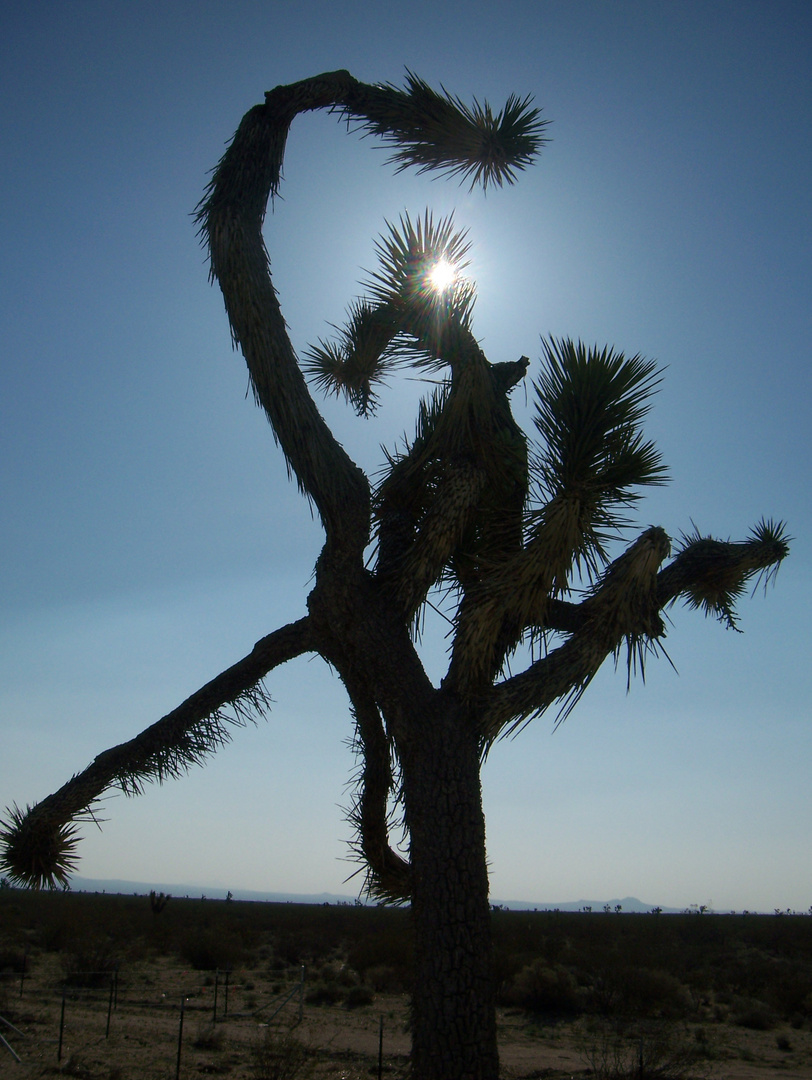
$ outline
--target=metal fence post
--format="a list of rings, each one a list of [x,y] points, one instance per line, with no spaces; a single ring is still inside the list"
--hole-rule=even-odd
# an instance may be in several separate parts
[[[185,1003],[185,997],[182,997],[179,1024],[178,1041],[176,1067],[175,1080],[179,1080],[180,1072],[183,1028]]]
[[[66,998],[64,990],[63,992],[61,1007],[59,1035],[57,1061],[61,1062],[63,1042],[63,1037],[65,1016]]]
[[[110,1027],[113,1004],[115,981],[114,975],[111,975],[109,996],[107,1018],[106,1031],[105,1038],[109,1038]]]
[[[384,1019],[383,1014],[381,1014],[379,1024],[379,1042],[378,1065],[378,1080],[382,1080],[383,1066],[383,1037]]]

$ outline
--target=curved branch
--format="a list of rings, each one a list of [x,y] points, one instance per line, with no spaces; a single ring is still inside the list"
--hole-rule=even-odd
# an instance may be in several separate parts
[[[322,108],[332,109],[397,147],[394,157],[401,167],[446,170],[483,184],[512,183],[516,172],[530,163],[542,145],[544,124],[528,100],[511,99],[496,116],[486,104],[469,108],[448,94],[438,94],[410,73],[405,92],[391,86],[368,86],[341,69],[275,89],[266,94],[265,104],[249,110],[215,171],[197,217],[210,254],[212,275],[220,282],[234,339],[245,355],[256,399],[264,409],[300,487],[314,500],[331,542],[340,539],[343,550],[361,554],[369,537],[369,482],[335,440],[310,398],[284,323],[272,281],[261,230],[268,200],[278,190],[288,129],[297,113]]]
[[[72,777],[63,787],[25,812],[13,808],[0,833],[0,842],[5,850],[0,857],[0,869],[19,883],[35,887],[65,884],[76,863],[75,819],[93,818],[93,804],[106,789],[117,786],[126,794],[140,794],[145,783],[179,776],[230,739],[229,726],[244,724],[267,712],[270,701],[260,681],[275,667],[314,648],[308,616],[282,628],[260,640],[248,655],[221,673],[189,697],[182,704],[133,739],[100,753],[86,769]]]
[[[343,544],[361,553],[369,537],[369,482],[333,436],[311,398],[290,340],[271,279],[269,260],[261,232],[268,199],[278,188],[288,127],[298,111],[331,106],[351,76],[339,72],[271,92],[265,105],[252,108],[245,116],[214,174],[206,197],[198,209],[198,220],[210,254],[212,275],[220,282],[234,340],[245,356],[255,397],[269,418],[275,436],[301,488],[316,505],[330,541],[340,536]]]
[[[486,743],[538,715],[555,702],[563,702],[561,718],[567,715],[608,655],[628,643],[630,668],[665,633],[660,611],[681,596],[692,606],[702,608],[734,627],[736,617],[731,603],[753,577],[771,577],[790,550],[782,523],[760,522],[746,541],[735,543],[699,537],[686,538],[682,549],[666,568],[656,569],[668,553],[669,541],[662,529],[650,528],[608,569],[593,594],[578,605],[556,600],[545,606],[543,627],[571,634],[567,641],[521,673],[499,684],[493,690],[484,723]]]
[[[390,741],[385,732],[380,713],[374,701],[353,682],[351,696],[356,722],[356,747],[363,757],[363,765],[359,779],[359,790],[349,817],[357,832],[356,847],[360,858],[367,867],[367,891],[375,898],[396,903],[407,901],[411,894],[411,870],[408,862],[393,850],[389,842],[389,800],[394,788]]]
[[[524,671],[494,687],[483,723],[483,735],[488,744],[506,730],[512,731],[556,702],[563,702],[560,720],[573,708],[608,655],[617,651],[625,639],[634,648],[640,640],[651,644],[664,633],[657,595],[657,570],[670,549],[670,541],[663,529],[654,527],[647,530],[611,565],[591,596],[580,605],[581,624],[568,640]]]

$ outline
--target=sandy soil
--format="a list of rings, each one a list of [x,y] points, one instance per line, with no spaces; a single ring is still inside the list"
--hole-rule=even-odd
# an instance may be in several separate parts
[[[382,1031],[383,1076],[395,1080],[407,1075],[409,1043],[406,997],[377,994],[372,1005],[353,1010],[338,1006],[304,1005],[300,1023],[298,994],[271,1017],[281,998],[268,973],[234,972],[230,978],[227,1018],[223,985],[218,986],[218,1021],[212,1024],[215,986],[202,974],[162,961],[130,968],[121,977],[116,1008],[110,1009],[110,989],[74,990],[66,997],[60,1061],[58,1044],[63,998],[54,988],[58,972],[42,969],[26,983],[22,998],[14,982],[0,988],[0,1015],[14,1025],[0,1024],[0,1031],[21,1062],[0,1042],[0,1077],[27,1079],[63,1075],[94,1080],[168,1080],[221,1075],[237,1080],[291,1080],[307,1077],[360,1080],[378,1076],[379,1043]],[[702,1024],[699,1036],[707,1052],[700,1065],[706,1075],[719,1080],[812,1080],[812,1032],[791,1030],[758,1032],[721,1024]],[[581,1048],[585,1035],[571,1025],[541,1025],[519,1011],[504,1011],[499,1016],[501,1069],[506,1080],[556,1080],[587,1075],[590,1065]],[[288,1075],[259,1067],[267,1043],[288,1058]],[[689,1025],[681,1032],[685,1039],[696,1041],[698,1025]],[[303,1045],[307,1049],[306,1061],[295,1062]],[[287,984],[281,996],[296,988]],[[179,1028],[183,1000],[183,1029]]]

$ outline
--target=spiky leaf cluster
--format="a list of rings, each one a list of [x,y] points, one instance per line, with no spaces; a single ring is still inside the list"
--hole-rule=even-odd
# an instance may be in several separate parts
[[[680,555],[683,560],[690,560],[703,569],[695,571],[692,582],[683,592],[683,599],[687,605],[717,619],[730,629],[738,630],[737,602],[743,597],[754,577],[756,589],[761,583],[765,588],[773,580],[783,559],[788,554],[790,540],[784,523],[764,518],[751,531],[746,540],[740,544],[722,543],[709,536],[703,536],[697,528],[681,536]],[[729,558],[730,550],[737,550],[738,558],[734,561]]]
[[[369,295],[352,303],[336,343],[321,341],[306,352],[302,366],[312,382],[325,394],[344,395],[361,416],[373,411],[377,400],[375,386],[384,382],[394,366],[405,363],[420,366],[451,364],[472,345],[471,317],[475,296],[473,285],[460,275],[467,265],[469,245],[465,232],[455,228],[452,215],[436,222],[429,210],[414,222],[405,213],[397,225],[388,222],[388,232],[375,243],[379,264],[366,283]],[[432,280],[432,273],[441,261],[449,264],[456,270],[453,282],[441,290]]]
[[[391,84],[378,88],[375,97],[365,102],[363,129],[397,148],[389,160],[396,164],[398,171],[414,166],[421,173],[434,170],[470,183],[471,190],[480,183],[485,191],[488,185],[514,184],[517,172],[530,165],[546,141],[543,134],[548,122],[540,119],[540,110],[531,106],[532,98],[510,95],[503,109],[495,113],[487,102],[474,101],[470,106],[442,88],[439,93],[412,72],[407,71],[406,88],[401,89]],[[348,115],[357,115],[356,110],[347,108]]]
[[[67,888],[78,863],[77,847],[80,837],[77,821],[61,822],[31,815],[32,808],[28,805],[24,811],[15,805],[6,809],[6,819],[0,822],[0,874],[7,875],[10,881],[19,886],[38,889],[46,888],[50,889]]]
[[[625,511],[640,498],[638,487],[661,484],[667,481],[667,470],[654,443],[644,438],[641,426],[661,378],[656,364],[637,355],[629,358],[608,348],[587,347],[580,341],[550,338],[542,341],[546,364],[534,387],[536,396],[534,424],[542,439],[532,463],[541,503],[536,531],[553,528],[567,529],[575,564],[595,574],[606,561],[606,544],[626,522]]]

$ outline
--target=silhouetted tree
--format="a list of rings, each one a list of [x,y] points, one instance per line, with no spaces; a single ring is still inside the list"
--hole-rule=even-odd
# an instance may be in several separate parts
[[[734,626],[734,602],[754,576],[769,578],[789,549],[782,525],[763,520],[741,544],[686,534],[669,564],[671,541],[662,528],[650,527],[611,558],[642,487],[667,479],[660,455],[640,430],[660,374],[649,360],[568,340],[545,340],[542,370],[533,386],[535,442],[531,444],[510,413],[510,392],[526,377],[528,359],[491,364],[472,333],[473,288],[461,274],[468,244],[451,219],[403,217],[378,243],[379,266],[335,342],[320,342],[299,365],[280,312],[262,232],[268,199],[279,190],[287,131],[296,114],[324,107],[391,146],[397,168],[435,169],[485,187],[513,182],[542,147],[544,124],[528,99],[510,98],[501,112],[436,92],[409,73],[405,88],[364,85],[342,70],[274,89],[245,115],[198,208],[201,233],[222,291],[235,344],[244,352],[254,392],[301,491],[314,504],[326,536],[304,616],[258,641],[251,652],[133,740],[101,753],[87,769],[33,808],[8,812],[2,868],[15,882],[38,886],[63,883],[76,861],[77,825],[108,786],[139,794],[147,781],[177,776],[228,740],[230,727],[266,713],[268,701],[262,681],[274,667],[305,653],[319,653],[339,675],[348,694],[363,763],[351,816],[372,897],[411,902],[418,992],[413,997],[413,1074],[420,1078],[497,1078],[498,1065],[480,765],[496,740],[555,706],[562,721],[606,659],[626,649],[630,677],[664,637],[662,610],[680,599]],[[317,410],[302,369],[320,390],[344,395],[361,416],[375,409],[377,387],[395,368],[410,364],[431,375],[434,388],[420,406],[415,437],[388,455],[380,482],[373,483],[340,446]],[[453,627],[447,672],[438,686],[426,674],[415,642],[422,611],[429,602],[445,611]],[[391,843],[392,807],[401,808],[408,858]],[[443,281],[432,276],[439,261],[447,271]]]
[[[154,915],[159,915],[164,909],[171,898],[171,894],[157,893],[152,889],[149,895],[151,910]]]

